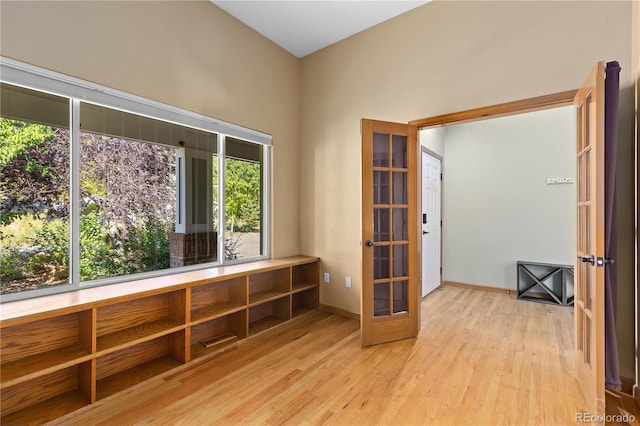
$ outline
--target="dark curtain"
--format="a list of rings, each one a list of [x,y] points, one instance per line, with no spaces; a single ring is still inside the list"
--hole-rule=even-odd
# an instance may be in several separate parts
[[[616,260],[616,216],[615,198],[618,114],[619,80],[620,67],[618,62],[610,62],[606,64],[605,99],[605,258]],[[614,390],[621,390],[621,383],[619,371],[616,330],[617,273],[615,263],[607,263],[605,267],[605,387]]]

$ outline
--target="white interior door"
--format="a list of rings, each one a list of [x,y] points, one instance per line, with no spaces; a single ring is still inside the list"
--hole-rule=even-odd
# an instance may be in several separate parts
[[[428,152],[422,151],[422,245],[422,298],[441,285],[441,166],[441,160],[429,154]]]

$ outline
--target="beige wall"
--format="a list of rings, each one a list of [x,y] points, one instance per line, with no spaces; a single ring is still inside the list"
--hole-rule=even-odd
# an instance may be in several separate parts
[[[435,1],[302,59],[301,189],[300,206],[302,251],[320,256],[325,269],[332,273],[332,283],[321,286],[321,302],[355,312],[360,312],[361,270],[361,233],[360,118],[368,118],[400,122],[578,88],[595,62],[602,60],[617,60],[622,64],[619,181],[619,225],[620,241],[618,265],[620,284],[619,310],[623,316],[619,330],[623,376],[633,375],[633,208],[631,121],[631,2],[447,2]],[[353,276],[353,288],[344,287],[344,276]]]
[[[195,2],[30,2],[12,2],[3,0],[0,4],[0,53],[4,56],[168,104],[272,134],[274,142],[273,179],[272,254],[277,257],[300,253],[298,229],[298,193],[299,79],[299,60],[207,1]]]

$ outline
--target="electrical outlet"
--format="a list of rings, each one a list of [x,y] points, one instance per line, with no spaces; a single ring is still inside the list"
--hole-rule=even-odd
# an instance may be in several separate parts
[[[347,288],[351,288],[352,284],[352,282],[351,277],[345,277],[345,285]]]
[[[329,272],[324,272],[324,283],[330,283],[330,276]]]

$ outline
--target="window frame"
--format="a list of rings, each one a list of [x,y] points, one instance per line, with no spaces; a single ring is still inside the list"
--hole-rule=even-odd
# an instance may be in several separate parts
[[[69,99],[70,135],[70,241],[70,264],[69,283],[38,289],[0,295],[0,303],[78,290],[86,288],[126,282],[227,265],[253,262],[270,258],[271,154],[273,139],[269,134],[141,97],[0,56],[0,82],[54,95]],[[226,137],[232,137],[263,146],[262,163],[262,202],[261,235],[262,249],[260,255],[225,261],[224,251],[225,231],[225,184],[224,173],[218,173],[218,196],[219,200],[218,223],[218,260],[213,262],[81,282],[80,277],[80,156],[80,106],[82,102],[89,103],[207,132],[216,133],[218,137],[218,170],[224,170]]]

